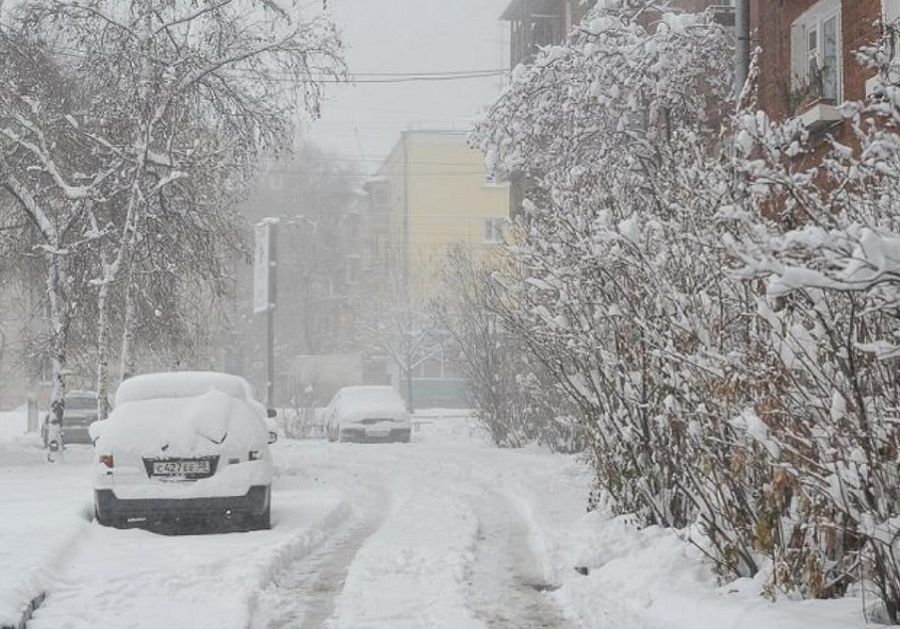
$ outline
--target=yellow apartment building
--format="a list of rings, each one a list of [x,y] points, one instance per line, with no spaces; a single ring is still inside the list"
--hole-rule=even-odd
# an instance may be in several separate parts
[[[502,243],[509,214],[509,186],[492,182],[485,171],[483,153],[467,146],[465,131],[405,131],[376,174],[365,185],[369,203],[365,240],[368,244],[363,255],[363,275],[373,288],[391,300],[410,299],[412,306],[423,306],[440,290],[440,272],[448,251],[461,243],[477,254],[486,255]],[[390,360],[380,357],[389,381],[406,397],[410,391],[417,406],[459,407],[469,403],[464,382],[455,372],[443,349],[438,349],[415,367],[410,386]]]
[[[370,250],[367,268],[377,267],[394,282],[399,281],[408,288],[412,298],[424,300],[431,296],[438,283],[439,270],[447,253],[454,245],[462,243],[477,251],[486,251],[502,242],[505,224],[509,216],[509,189],[507,184],[494,183],[485,172],[483,152],[467,146],[465,131],[405,131],[376,174],[366,185],[370,198],[370,217],[369,224]]]

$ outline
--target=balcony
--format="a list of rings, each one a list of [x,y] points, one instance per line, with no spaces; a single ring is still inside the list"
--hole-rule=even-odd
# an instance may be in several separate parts
[[[794,94],[799,105],[798,109],[801,122],[810,132],[817,132],[828,128],[842,121],[843,117],[837,107],[840,97],[841,72],[837,67],[831,66],[818,67],[814,62],[808,69],[808,79],[796,87]]]
[[[540,48],[561,43],[565,37],[567,0],[512,0],[501,16],[502,20],[511,22],[511,44],[510,59],[511,67],[532,62]]]
[[[827,102],[819,101],[808,106],[800,115],[800,119],[802,123],[809,131],[813,132],[820,131],[842,121],[843,117],[835,105]]]

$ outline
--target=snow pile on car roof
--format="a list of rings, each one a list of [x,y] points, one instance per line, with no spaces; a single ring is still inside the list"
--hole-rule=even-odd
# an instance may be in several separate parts
[[[214,388],[194,397],[158,397],[119,403],[100,432],[97,447],[102,450],[164,454],[171,457],[215,454],[223,447],[235,450],[246,450],[266,443],[266,433],[262,418],[248,402]]]
[[[135,376],[122,383],[117,390],[115,402],[116,406],[129,402],[166,398],[182,398],[197,397],[214,390],[240,400],[246,400],[248,385],[241,377],[215,372],[185,371],[181,372],[158,373]]]

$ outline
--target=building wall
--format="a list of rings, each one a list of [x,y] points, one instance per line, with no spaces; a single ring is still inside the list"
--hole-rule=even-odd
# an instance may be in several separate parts
[[[791,25],[800,15],[816,4],[817,0],[751,0],[751,24],[753,43],[761,47],[760,68],[759,105],[775,119],[798,113],[792,110],[789,96],[791,87]],[[877,40],[880,34],[876,23],[881,14],[880,0],[842,0],[841,16],[844,98],[850,100],[859,100],[865,97],[865,81],[873,75],[860,66],[854,57],[854,51]]]
[[[495,185],[485,180],[484,156],[481,151],[469,148],[466,144],[464,134],[452,133],[438,134],[408,134],[409,152],[409,260],[411,272],[411,287],[426,296],[434,284],[443,260],[453,245],[462,242],[476,250],[483,250],[497,245],[485,241],[485,220],[508,218],[509,206],[508,185]]]
[[[387,275],[397,279],[408,275],[409,288],[414,297],[425,299],[431,295],[438,281],[440,268],[446,255],[455,244],[462,243],[476,250],[488,250],[495,245],[484,242],[485,219],[501,219],[509,217],[509,190],[507,185],[496,185],[485,180],[484,153],[466,146],[466,133],[443,131],[406,131],[384,163],[376,179],[386,181],[390,187],[390,206],[378,220],[379,229],[372,224],[376,208],[370,218],[370,241],[373,252],[369,257],[370,262],[388,266]]]

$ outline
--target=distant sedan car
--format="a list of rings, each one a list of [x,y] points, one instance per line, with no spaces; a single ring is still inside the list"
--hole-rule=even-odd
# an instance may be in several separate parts
[[[91,432],[95,439],[94,507],[99,524],[121,526],[132,520],[162,520],[176,518],[230,519],[252,529],[270,528],[271,485],[273,470],[268,445],[277,438],[266,418],[266,409],[252,397],[250,385],[240,377],[214,372],[177,372],[136,376],[122,383],[116,393],[116,407],[108,419],[92,424]]]
[[[98,418],[98,401],[95,393],[88,391],[72,391],[65,396],[65,406],[62,425],[62,434],[63,444],[88,444],[93,443],[89,434],[89,425]],[[41,427],[41,436],[45,447],[49,445],[49,413],[44,417]]]
[[[411,426],[410,417],[403,400],[391,386],[353,386],[340,389],[329,404],[325,412],[326,431],[329,441],[375,442],[410,442]]]

